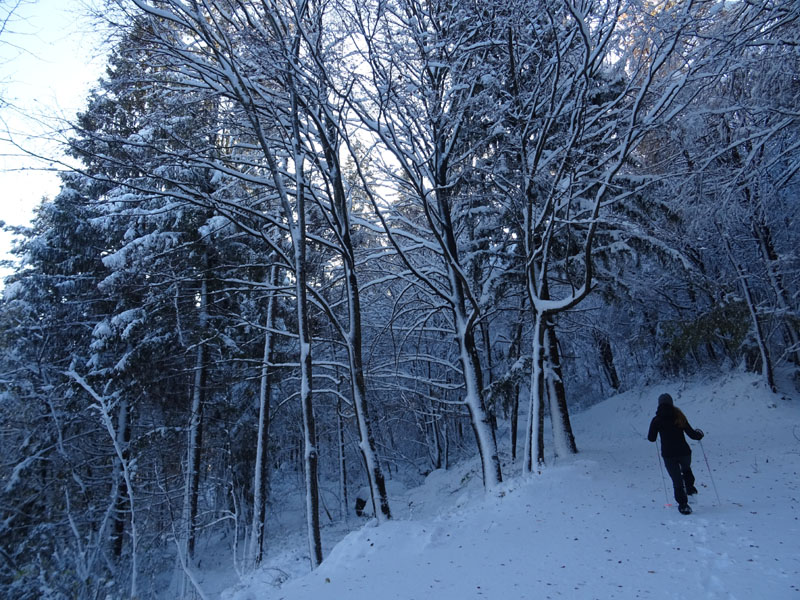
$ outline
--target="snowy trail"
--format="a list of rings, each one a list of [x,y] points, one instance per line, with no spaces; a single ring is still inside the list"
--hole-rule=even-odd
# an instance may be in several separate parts
[[[694,426],[703,428],[708,433],[702,444],[690,442],[699,494],[689,499],[695,513],[689,516],[680,515],[675,508],[669,478],[664,474],[670,507],[665,507],[665,493],[654,443],[645,455],[642,441],[655,407],[651,396],[631,402],[631,396],[617,398],[592,409],[585,417],[600,423],[620,422],[620,435],[614,442],[613,455],[626,463],[623,468],[610,467],[599,485],[627,490],[619,511],[633,531],[629,542],[639,546],[627,551],[625,560],[649,566],[646,589],[661,588],[658,593],[635,589],[636,594],[620,597],[694,598],[800,598],[800,564],[798,472],[800,465],[796,435],[799,415],[796,404],[770,408],[771,399],[731,382],[730,387],[702,386],[690,390],[679,403]],[[592,455],[592,444],[598,445],[596,469],[608,447],[608,440],[584,430],[588,444],[584,458]],[[721,499],[719,505],[708,470],[709,464]],[[587,419],[580,420],[578,430],[585,426]]]
[[[693,465],[700,493],[691,500],[695,513],[687,517],[678,513],[667,478],[670,507],[666,507],[656,451],[643,437],[655,408],[654,396],[625,395],[599,405],[574,419],[582,453],[545,468],[541,474],[527,480],[512,476],[501,497],[485,497],[477,481],[480,471],[437,472],[394,507],[400,518],[380,527],[368,526],[350,534],[335,547],[318,570],[276,588],[266,584],[242,586],[222,597],[234,600],[307,600],[311,598],[362,600],[546,599],[551,598],[595,599],[800,599],[800,542],[798,477],[797,402],[776,408],[750,398],[740,398],[732,391],[716,405],[708,400],[711,392],[701,386],[676,400],[694,425],[707,432],[704,444],[723,503],[718,506],[700,446],[693,442]]]

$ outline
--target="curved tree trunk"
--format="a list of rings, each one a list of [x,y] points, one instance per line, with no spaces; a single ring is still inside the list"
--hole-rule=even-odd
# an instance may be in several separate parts
[[[461,274],[457,258],[459,254],[451,214],[449,192],[447,184],[447,164],[446,151],[437,148],[435,171],[438,185],[435,194],[437,212],[440,224],[445,262],[450,284],[449,297],[454,320],[456,339],[459,345],[460,359],[465,386],[465,399],[481,460],[484,486],[488,490],[495,488],[502,480],[501,467],[497,450],[495,431],[485,405],[483,390],[482,371],[475,339],[475,306],[471,315],[467,311],[466,284]]]
[[[347,346],[351,377],[351,389],[359,433],[359,446],[367,473],[374,513],[379,522],[391,518],[391,514],[384,476],[377,455],[367,400],[367,393],[363,365],[360,292],[355,267],[355,255],[350,235],[350,222],[341,178],[335,178],[334,202],[341,226],[340,237],[342,244],[349,321],[347,335]]]

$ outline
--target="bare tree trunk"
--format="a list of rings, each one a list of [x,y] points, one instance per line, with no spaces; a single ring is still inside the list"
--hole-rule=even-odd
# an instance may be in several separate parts
[[[745,301],[752,319],[754,332],[761,357],[762,367],[762,374],[769,389],[774,392],[778,389],[775,384],[773,368],[768,346],[764,336],[763,329],[756,305],[746,276],[743,270],[735,259],[728,239],[722,231],[718,228],[721,237],[723,241],[730,261],[733,266],[738,277]]]
[[[492,351],[488,324],[483,319],[479,325],[486,362],[486,372],[488,376],[488,382],[484,383],[485,388],[490,388],[493,382],[493,364]],[[492,401],[487,408],[490,423],[492,430],[492,436],[496,439],[498,426],[497,417],[498,408],[496,403],[496,399],[492,398]],[[479,286],[476,282],[475,286],[478,288]]]
[[[276,298],[274,290],[277,286],[279,272],[277,266],[273,265],[270,270],[269,285],[272,290],[268,298],[264,345],[260,377],[259,404],[259,413],[256,456],[254,471],[253,498],[253,518],[251,530],[251,538],[250,557],[254,564],[258,565],[263,558],[265,521],[269,487],[269,467],[268,452],[270,412],[271,380],[269,376],[269,366],[271,361],[274,338],[272,331],[274,327]]]
[[[762,374],[768,386],[773,392],[777,391],[774,379],[774,373],[769,349],[764,335],[762,326],[749,284],[748,284],[744,275],[740,273],[739,278],[747,306],[751,316],[762,363]]]
[[[544,328],[543,319],[540,313],[535,313],[534,318],[534,326],[532,355],[533,359],[530,388],[530,399],[528,421],[525,439],[525,452],[523,466],[523,473],[531,473],[534,469],[534,463],[538,468],[544,464],[543,427],[543,414],[544,375],[543,371],[544,355]]]
[[[510,394],[510,400],[512,404],[511,421],[511,452],[512,462],[516,462],[517,456],[519,414],[519,399],[520,387],[517,377],[511,374],[513,382]],[[519,315],[515,328],[513,338],[509,348],[508,356],[509,362],[514,369],[522,354],[522,341],[523,325],[526,316],[524,296],[520,298]]]
[[[447,168],[443,150],[436,157],[438,184],[435,194],[436,203],[443,239],[446,266],[450,281],[450,296],[455,328],[455,336],[459,344],[461,365],[465,384],[465,399],[482,464],[484,486],[490,490],[502,482],[502,476],[494,429],[485,406],[483,391],[482,371],[474,336],[477,307],[473,306],[473,313],[468,315],[465,285],[457,260],[459,254],[450,212],[450,201],[447,189]]]
[[[391,514],[384,476],[376,455],[375,444],[366,396],[366,386],[363,369],[360,296],[355,269],[355,260],[349,233],[349,227],[346,227],[342,235],[345,245],[345,274],[349,313],[348,354],[350,364],[353,400],[358,427],[361,453],[367,472],[374,512],[379,522],[391,518]]]
[[[549,405],[554,437],[556,441],[555,447],[558,456],[563,452],[574,454],[578,452],[570,420],[563,377],[557,338],[553,322],[548,318],[546,328],[546,358],[549,366],[547,370]]]
[[[601,364],[608,380],[611,388],[616,391],[620,390],[621,385],[614,362],[613,352],[608,337],[603,333],[595,332],[594,337],[597,344],[600,357]]]
[[[430,456],[433,469],[440,469],[444,466],[441,430],[441,421],[446,417],[437,408],[432,401],[427,401],[426,406],[427,414],[424,422],[424,426],[429,456]],[[434,389],[432,385],[432,367],[430,361],[426,365],[426,372],[428,384],[427,389],[427,393],[429,397],[434,397]],[[429,431],[432,441],[428,441]],[[433,444],[433,451],[430,449]]]
[[[298,242],[303,245],[303,249],[297,248],[298,240],[295,240],[296,269],[296,289],[298,309],[298,326],[300,335],[301,401],[304,437],[304,450],[303,455],[306,490],[306,513],[310,558],[313,569],[322,563],[322,552],[319,515],[318,452],[315,420],[312,399],[312,369],[311,346],[306,296],[306,275],[304,242]]]
[[[326,104],[326,99],[323,94],[320,104],[326,111],[317,120],[318,134],[326,160],[326,174],[331,184],[332,194],[330,205],[344,270],[344,281],[347,298],[348,320],[345,335],[350,371],[351,392],[359,436],[359,447],[366,470],[375,517],[380,522],[391,518],[391,514],[384,476],[377,455],[372,424],[369,413],[363,363],[362,314],[360,300],[360,291],[356,269],[356,258],[351,235],[351,215],[343,178],[343,170],[341,166],[341,138],[338,124],[334,120],[331,107]]]
[[[465,400],[470,416],[473,431],[481,458],[484,486],[490,490],[497,486],[502,480],[501,468],[497,451],[496,440],[489,416],[484,403],[481,371],[473,336],[466,323],[466,315],[457,310],[456,315],[457,336],[461,352],[461,363],[464,375],[466,394]]]
[[[520,387],[518,384],[514,384],[512,391],[512,398],[511,429],[511,446],[512,462],[516,462],[517,454],[518,433],[519,415],[519,395]]]
[[[313,569],[322,563],[322,552],[319,513],[318,462],[319,458],[312,395],[313,390],[311,340],[308,316],[306,252],[305,239],[305,212],[302,188],[304,184],[301,173],[303,161],[295,159],[296,169],[298,169],[296,222],[292,225],[292,237],[294,253],[295,283],[299,339],[300,345],[299,359],[301,371],[300,378],[301,382],[300,399],[302,411],[304,439],[304,450],[303,454],[306,489],[306,512],[310,558]]]
[[[345,448],[345,440],[344,421],[342,417],[342,413],[341,398],[337,403],[337,423],[338,445],[339,481],[340,515],[342,519],[346,519],[348,512],[347,475],[347,470]]]
[[[118,420],[116,432],[118,446],[122,449],[123,459],[115,461],[118,471],[114,475],[120,479],[114,509],[114,519],[112,535],[114,556],[118,559],[122,556],[124,543],[124,536],[126,520],[125,512],[130,510],[127,486],[122,463],[129,460],[129,445],[131,437],[129,420],[130,416],[130,407],[127,400],[122,400],[118,409]]]
[[[440,430],[440,421],[441,417],[431,411],[431,417],[430,415],[431,423],[430,428],[432,433],[435,450],[435,458],[433,462],[434,469],[440,469],[444,466],[442,440]]]
[[[184,553],[188,567],[194,554],[196,537],[196,523],[197,519],[201,454],[202,448],[202,424],[206,377],[206,343],[204,339],[206,333],[205,328],[208,318],[208,291],[206,278],[204,274],[201,284],[199,314],[198,321],[201,339],[197,343],[188,434],[183,513],[184,517]]]
[[[788,292],[784,283],[783,276],[779,268],[779,258],[773,244],[771,231],[764,221],[761,219],[753,224],[754,233],[759,245],[763,259],[765,263],[769,280],[775,294],[778,307],[783,314],[782,320],[790,346],[789,356],[796,366],[800,368],[800,336],[792,318],[794,312]]]

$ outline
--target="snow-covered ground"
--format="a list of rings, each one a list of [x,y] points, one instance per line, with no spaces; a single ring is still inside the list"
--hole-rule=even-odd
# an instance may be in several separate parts
[[[800,599],[800,488],[800,394],[789,392],[773,396],[752,375],[732,374],[719,379],[672,386],[665,384],[618,395],[572,418],[581,454],[550,463],[541,473],[525,479],[506,464],[506,480],[499,495],[484,495],[477,463],[432,473],[421,487],[391,497],[396,520],[378,527],[371,521],[336,542],[337,530],[325,530],[329,545],[323,566],[309,573],[302,536],[274,540],[267,564],[221,593],[206,592],[206,597],[227,600],[338,600],[591,599]],[[705,430],[703,445],[691,441],[699,494],[690,499],[695,513],[686,517],[678,513],[667,476],[661,469],[656,446],[644,439],[659,393],[670,392],[693,426]],[[210,570],[204,579],[211,590],[220,580]],[[712,483],[703,450],[713,475]]]

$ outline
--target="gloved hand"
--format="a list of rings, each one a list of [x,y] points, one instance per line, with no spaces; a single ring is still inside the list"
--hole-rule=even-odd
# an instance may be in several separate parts
[[[700,435],[698,439],[702,439],[704,437],[704,433],[701,429],[697,428],[696,427],[695,432]]]

